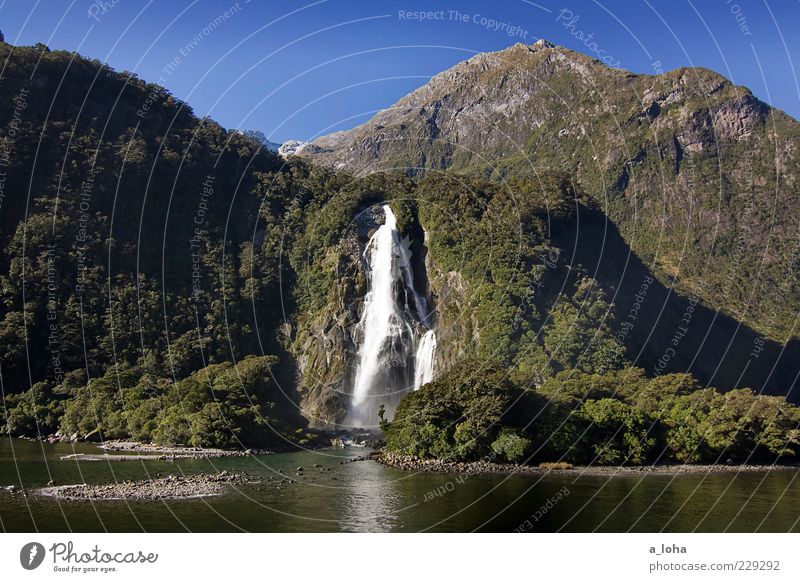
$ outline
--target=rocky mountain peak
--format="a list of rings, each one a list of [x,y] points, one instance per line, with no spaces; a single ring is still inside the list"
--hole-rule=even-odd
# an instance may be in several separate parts
[[[800,165],[800,128],[797,121],[759,101],[747,88],[739,87],[712,70],[686,67],[659,74],[637,74],[607,66],[596,59],[541,39],[532,45],[516,44],[500,51],[477,54],[448,69],[359,127],[319,139],[300,154],[313,162],[361,175],[381,171],[402,172],[414,177],[440,169],[503,178],[553,170],[570,174],[608,211],[636,252],[659,262],[664,278],[704,288],[708,304],[734,313],[757,312],[747,298],[710,292],[738,272],[747,279],[742,256],[767,257],[778,274],[780,259],[773,249],[791,248],[787,233],[796,232],[787,210],[800,204],[797,169]],[[771,232],[780,239],[770,245],[765,237],[743,237],[742,232]],[[760,329],[775,336],[786,331],[780,323],[769,322]],[[782,301],[765,290],[765,305]],[[686,249],[686,240],[693,240],[690,256],[671,249]],[[757,328],[765,319],[754,315],[750,320]],[[782,188],[775,185],[776,167],[779,171]],[[768,201],[770,211],[754,212]],[[716,256],[710,268],[707,257]],[[650,241],[660,241],[657,250]]]

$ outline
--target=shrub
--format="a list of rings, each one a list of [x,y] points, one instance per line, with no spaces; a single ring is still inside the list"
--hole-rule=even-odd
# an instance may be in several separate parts
[[[6,431],[15,435],[33,437],[51,434],[58,429],[59,421],[64,409],[64,401],[55,399],[49,385],[43,382],[39,382],[26,392],[18,395],[12,395],[6,398]]]
[[[526,460],[531,449],[531,440],[521,435],[518,431],[508,428],[503,428],[500,432],[497,439],[491,444],[491,449],[499,456],[507,461],[514,463],[519,463]]]

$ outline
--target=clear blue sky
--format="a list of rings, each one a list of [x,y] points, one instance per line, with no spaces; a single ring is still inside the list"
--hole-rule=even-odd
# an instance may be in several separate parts
[[[800,118],[800,20],[799,0],[612,0],[561,0],[429,1],[283,0],[182,0],[0,0],[0,28],[10,44],[28,45],[39,42],[101,60],[117,69],[133,71],[146,80],[159,81],[178,97],[187,101],[198,115],[209,115],[228,128],[260,129],[277,141],[293,138],[304,139],[357,125],[439,72],[477,52],[501,49],[516,42],[531,44],[540,38],[591,54],[594,50],[632,72],[653,72],[655,60],[666,70],[689,65],[708,67],[751,89],[763,100]],[[404,15],[419,10],[438,11],[438,19],[418,21]],[[589,44],[573,35],[574,30],[593,37]]]

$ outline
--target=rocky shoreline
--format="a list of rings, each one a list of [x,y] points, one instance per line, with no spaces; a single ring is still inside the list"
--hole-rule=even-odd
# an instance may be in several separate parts
[[[284,446],[267,449],[226,449],[183,446],[165,446],[156,444],[122,440],[111,440],[100,442],[65,439],[58,437],[46,437],[41,439],[26,439],[30,440],[40,440],[51,444],[85,442],[89,443],[106,452],[102,453],[87,453],[79,452],[59,456],[60,460],[87,461],[153,461],[233,457],[261,456],[298,450],[316,450],[330,447],[335,448],[346,448],[350,446],[367,447],[361,443],[355,445],[342,443],[341,439],[337,438],[327,440],[323,439],[316,443],[304,446],[294,445],[290,443]],[[339,445],[333,441],[339,441]]]
[[[148,460],[172,460],[233,457],[241,457],[272,454],[273,451],[256,449],[236,450],[228,450],[213,448],[189,447],[172,447],[129,441],[106,441],[97,447],[108,452],[95,454],[89,453],[77,453],[61,456],[59,460],[94,461],[125,461]]]
[[[370,459],[389,467],[412,472],[462,473],[471,475],[484,474],[507,474],[541,476],[549,473],[579,476],[601,476],[605,477],[622,476],[667,475],[691,474],[750,473],[799,470],[800,466],[794,465],[669,465],[619,466],[570,466],[566,468],[505,464],[485,460],[474,462],[451,462],[439,460],[426,460],[385,452],[369,455]]]
[[[201,474],[181,476],[172,475],[145,481],[123,481],[118,483],[98,485],[90,485],[84,484],[47,487],[37,490],[39,494],[65,500],[90,500],[94,501],[107,500],[130,500],[134,501],[202,498],[223,495],[232,485],[253,483],[254,481],[244,473],[231,473],[224,471],[217,474]]]

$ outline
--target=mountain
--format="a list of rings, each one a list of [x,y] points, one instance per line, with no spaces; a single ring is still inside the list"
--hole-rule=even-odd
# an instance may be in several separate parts
[[[278,152],[281,144],[276,143],[268,140],[263,132],[259,130],[242,130],[241,134],[256,141],[266,147],[270,151],[274,152]]]
[[[299,155],[308,144],[308,142],[297,140],[288,140],[281,145],[279,149],[279,153],[282,157],[286,157],[292,155]]]
[[[0,43],[3,100],[0,109],[0,344],[3,401],[0,417],[10,434],[29,436],[62,434],[96,438],[122,437],[200,444],[271,446],[305,439],[302,429],[307,423],[297,412],[291,362],[275,337],[280,321],[280,256],[269,252],[276,233],[264,229],[284,208],[279,183],[290,172],[278,156],[235,131],[228,131],[209,119],[201,119],[164,88],[68,52]],[[274,184],[268,205],[263,202],[269,184]]]
[[[287,140],[281,144],[274,142],[268,140],[263,132],[256,130],[246,130],[238,132],[247,137],[254,140],[260,144],[266,147],[269,151],[277,153],[284,158],[291,155],[299,155],[308,144],[308,142],[296,140]]]
[[[735,459],[769,461],[800,451],[799,409],[786,403],[798,368],[797,347],[763,339],[733,317],[713,311],[694,298],[673,293],[631,249],[629,238],[604,214],[608,207],[570,173],[551,169],[533,175],[507,167],[504,181],[480,172],[367,172],[359,177],[290,155],[284,159],[255,139],[200,117],[164,88],[68,52],[0,44],[3,99],[0,103],[0,422],[5,433],[17,436],[90,439],[124,438],[172,444],[234,448],[308,446],[321,439],[322,430],[345,423],[353,409],[354,379],[363,360],[365,303],[381,263],[367,252],[391,214],[396,224],[382,246],[387,263],[403,260],[383,289],[389,323],[405,322],[404,334],[388,331],[375,379],[411,378],[417,351],[398,343],[430,326],[436,337],[431,384],[369,394],[369,417],[380,417],[392,450],[406,454],[467,459],[490,455],[513,462],[559,458],[601,463]],[[758,340],[760,360],[746,357]],[[526,52],[556,51],[541,44]]]
[[[683,68],[656,75],[643,75],[610,68],[595,59],[541,40],[531,46],[519,44],[498,52],[479,54],[442,73],[359,127],[320,138],[302,149],[304,159],[361,175],[379,171],[394,171],[417,177],[446,170],[487,177],[501,182],[511,176],[535,176],[549,169],[570,174],[608,216],[637,257],[666,285],[688,298],[699,297],[703,305],[742,322],[755,331],[756,353],[762,339],[780,344],[798,337],[796,318],[800,304],[798,277],[797,209],[800,202],[800,124],[709,69]],[[647,309],[660,309],[650,300]]]

